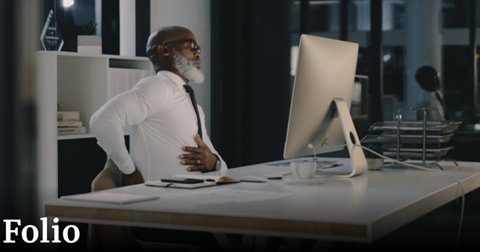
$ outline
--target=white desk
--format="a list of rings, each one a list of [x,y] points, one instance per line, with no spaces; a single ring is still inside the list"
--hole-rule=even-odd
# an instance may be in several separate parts
[[[70,201],[58,199],[45,202],[47,216],[59,217],[61,221],[181,229],[266,236],[370,243],[427,213],[461,196],[461,190],[453,177],[439,172],[432,172],[397,166],[386,166],[378,171],[368,171],[360,176],[352,178],[328,178],[316,185],[289,185],[280,180],[271,180],[266,183],[242,183],[203,188],[195,190],[151,187],[139,185],[109,190],[114,192],[161,195],[159,200],[123,205],[118,205]],[[223,189],[287,193],[287,196],[268,200],[237,203],[229,202],[214,204],[203,204],[172,199],[171,194],[184,194],[204,192],[213,192]],[[448,162],[441,164],[449,171],[461,179],[466,193],[480,187],[480,163],[459,162],[459,168]],[[245,175],[259,175],[286,169],[253,165],[228,170],[226,175],[236,178]],[[346,163],[348,159],[331,159]]]

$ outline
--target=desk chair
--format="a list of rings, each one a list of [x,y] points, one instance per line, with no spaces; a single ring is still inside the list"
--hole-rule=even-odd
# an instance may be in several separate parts
[[[109,225],[89,224],[88,231],[87,246],[87,250],[92,251],[99,251],[104,250],[109,251],[120,250],[133,251],[137,249],[145,251],[209,251],[209,249],[202,247],[193,245],[169,243],[148,242],[136,239],[130,227]],[[108,156],[108,158],[103,170],[98,174],[92,182],[91,187],[92,192],[110,189],[112,188],[121,187],[123,183],[122,178],[122,174],[115,163]]]
[[[109,225],[89,224],[88,229],[87,250],[91,251],[110,250],[135,250],[136,246],[136,242],[130,227]],[[120,171],[114,162],[109,158],[108,158],[103,170],[98,174],[92,182],[91,187],[92,192],[110,189],[122,186],[122,176]]]

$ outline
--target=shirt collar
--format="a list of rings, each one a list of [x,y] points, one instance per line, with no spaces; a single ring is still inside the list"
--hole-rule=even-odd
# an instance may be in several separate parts
[[[177,86],[183,89],[183,85],[187,84],[183,81],[184,80],[177,75],[169,71],[163,70],[158,72],[157,71],[157,75],[163,75],[167,77],[173,81]]]

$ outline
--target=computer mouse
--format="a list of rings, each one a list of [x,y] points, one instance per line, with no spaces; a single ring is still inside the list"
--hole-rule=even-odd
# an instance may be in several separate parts
[[[286,175],[291,174],[291,171],[285,171],[281,172],[275,172],[262,175],[262,177],[269,179],[282,179],[282,177]]]
[[[258,182],[263,183],[268,181],[268,179],[262,177],[256,176],[242,176],[244,177],[240,177],[239,180],[243,182]]]

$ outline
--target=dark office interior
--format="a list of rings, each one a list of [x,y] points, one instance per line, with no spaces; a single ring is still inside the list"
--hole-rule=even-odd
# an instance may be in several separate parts
[[[356,75],[368,76],[368,89],[366,119],[358,122],[357,128],[360,139],[366,135],[368,127],[376,122],[396,120],[397,111],[402,108],[415,106],[416,94],[419,88],[413,76],[416,69],[423,65],[431,65],[440,72],[447,119],[462,122],[449,144],[454,147],[444,158],[448,160],[480,162],[480,95],[478,73],[480,26],[480,0],[421,0],[425,4],[412,4],[420,0],[281,0],[234,0],[228,1],[210,0],[210,30],[211,80],[211,128],[209,133],[213,144],[231,168],[273,161],[282,159],[295,74],[292,70],[301,33],[360,43]],[[74,8],[64,9],[61,0],[42,0],[36,3],[37,20],[23,23],[14,21],[23,6],[15,1],[0,1],[0,32],[6,39],[0,40],[0,119],[0,140],[0,191],[1,213],[2,218],[21,218],[27,222],[36,220],[35,204],[36,168],[35,101],[30,94],[35,91],[34,81],[21,79],[16,71],[24,66],[18,53],[27,50],[19,40],[27,37],[21,31],[22,25],[36,24],[35,42],[29,47],[44,50],[37,39],[50,10],[54,10],[59,29],[65,43],[61,51],[77,52],[77,37],[81,32],[81,23],[95,18],[95,0],[76,0]],[[460,197],[397,230],[398,239],[404,251],[425,250],[452,251],[455,246],[462,202]],[[96,138],[58,141],[58,196],[89,192],[91,182],[106,162],[105,152],[96,144]],[[119,0],[101,0],[101,9],[103,54],[120,55]],[[460,249],[471,249],[480,234],[480,193],[478,188],[465,196],[465,214],[461,230]],[[136,56],[146,56],[143,45],[154,27],[150,27],[151,12],[150,2],[155,0],[135,0],[136,14]],[[77,245],[61,245],[66,249],[84,251],[86,242],[83,238]],[[343,151],[321,155],[348,158],[348,152]],[[387,241],[374,246],[383,250],[392,249],[393,245]],[[371,248],[353,244],[346,244],[345,249]],[[79,225],[85,233],[87,225]],[[77,154],[91,157],[86,160]]]

